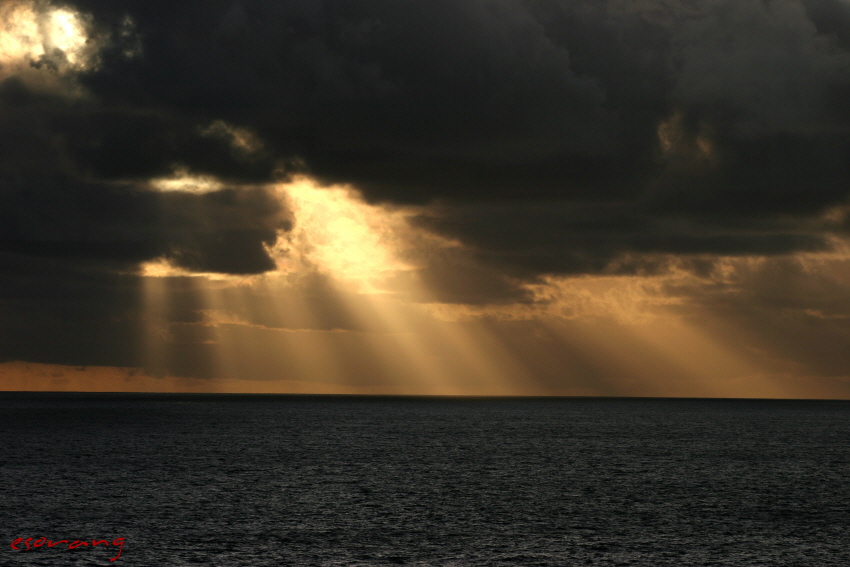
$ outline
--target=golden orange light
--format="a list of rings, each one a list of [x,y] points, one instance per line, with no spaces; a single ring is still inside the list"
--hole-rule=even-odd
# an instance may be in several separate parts
[[[200,194],[207,193],[223,189],[225,185],[215,177],[207,175],[194,174],[184,167],[177,167],[170,176],[153,179],[149,181],[149,185],[155,190],[163,192],[183,192]]]
[[[37,20],[37,15],[32,4],[21,2],[8,2],[0,5],[0,63],[4,67],[15,65],[27,59],[36,59],[44,53],[43,41]]]
[[[367,204],[354,189],[347,186],[321,187],[306,176],[271,188],[292,211],[294,219],[293,230],[280,233],[278,243],[269,249],[280,267],[276,272],[250,278],[225,277],[193,277],[163,259],[143,264],[148,366],[156,368],[167,367],[173,351],[175,324],[168,319],[175,285],[191,288],[202,315],[200,324],[209,331],[219,375],[231,379],[261,376],[265,367],[276,369],[269,379],[315,384],[317,391],[377,391],[410,394],[523,394],[521,383],[526,374],[498,338],[483,326],[450,323],[433,318],[425,304],[411,303],[406,297],[428,298],[428,290],[409,288],[418,286],[415,278],[392,278],[415,267],[400,258],[418,237],[407,220],[412,211]],[[327,328],[317,313],[325,309],[309,289],[310,272],[326,281],[325,300],[334,300],[336,313],[352,323],[353,327]],[[174,179],[174,187],[156,185],[159,190],[187,190]]]
[[[295,216],[295,225],[291,232],[283,234],[274,252],[280,258],[284,269],[302,269],[306,263],[345,282],[355,285],[360,292],[371,293],[384,291],[382,279],[395,272],[412,268],[400,260],[397,253],[404,243],[402,236],[408,229],[406,218],[409,213],[370,205],[364,202],[353,188],[346,186],[321,187],[307,177],[301,177],[281,187]]]
[[[216,120],[208,127],[201,130],[201,134],[212,137],[222,139],[228,142],[237,155],[250,156],[259,152],[263,149],[263,144],[259,137],[251,131],[245,128],[237,127],[222,120]]]
[[[60,9],[51,12],[44,28],[43,41],[44,49],[48,51],[58,49],[63,52],[69,64],[73,67],[86,65],[85,49],[87,38],[81,20],[77,14],[66,9]]]
[[[208,381],[208,391],[269,391],[457,395],[572,395],[742,397],[840,397],[847,387],[838,381],[813,378],[808,385],[790,377],[801,370],[762,349],[760,339],[692,300],[701,290],[719,286],[731,290],[765,268],[765,258],[716,258],[712,274],[696,276],[671,257],[667,270],[653,276],[549,276],[527,286],[532,301],[495,305],[440,304],[418,277],[392,277],[401,273],[415,274],[416,267],[404,259],[413,245],[459,246],[424,233],[407,221],[415,211],[367,204],[352,186],[322,187],[307,177],[269,187],[293,211],[293,231],[280,233],[278,242],[268,250],[277,262],[278,271],[251,277],[189,274],[162,259],[143,265],[148,367],[166,369],[181,347],[174,341],[184,325],[204,327],[194,334],[208,343],[218,379]],[[799,255],[800,267],[818,273],[845,273],[849,255],[839,246],[829,252]],[[188,289],[199,314],[196,322],[174,322],[170,316],[178,297],[185,297]],[[329,301],[336,318],[326,319]]]
[[[50,61],[50,65],[43,66],[55,73],[87,69],[93,65],[97,48],[88,36],[83,17],[78,13],[66,8],[43,11],[38,3],[12,0],[0,6],[0,63],[2,67],[1,73],[6,76],[17,74],[30,74],[34,72],[31,62],[40,63],[46,56]]]

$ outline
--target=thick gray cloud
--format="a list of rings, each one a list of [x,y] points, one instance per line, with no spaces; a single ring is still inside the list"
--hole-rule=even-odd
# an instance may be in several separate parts
[[[53,273],[58,287],[32,287],[49,299],[63,286],[90,288],[108,314],[79,326],[96,335],[139,286],[130,273],[138,263],[164,256],[188,270],[240,274],[261,273],[275,267],[265,250],[292,221],[288,212],[261,184],[304,170],[323,181],[353,183],[372,201],[428,205],[416,224],[464,243],[463,252],[445,251],[426,257],[421,275],[440,300],[470,303],[528,300],[518,285],[545,274],[652,273],[655,255],[692,257],[695,270],[716,255],[779,255],[825,248],[831,234],[847,228],[821,219],[828,208],[847,204],[850,183],[850,9],[844,0],[366,0],[354,3],[340,0],[182,0],[69,0],[63,3],[87,14],[101,45],[98,64],[74,77],[85,97],[41,90],[13,75],[0,82],[0,279],[8,298],[24,279]],[[171,174],[178,167],[219,178],[226,188],[204,195],[152,191],[149,180]],[[221,123],[253,132],[263,144],[257,151],[239,152],[213,125]],[[9,318],[27,326],[25,302],[7,299]],[[130,325],[112,335],[133,344]],[[28,341],[2,355],[24,357]]]
[[[146,181],[171,173],[175,163],[224,177],[237,177],[242,184],[255,174],[256,162],[235,157],[226,142],[206,135],[183,119],[146,111],[115,110],[86,101],[74,101],[27,92],[26,86],[12,78],[0,85],[0,132],[0,199],[0,251],[44,257],[75,257],[87,261],[98,259],[106,264],[127,265],[164,256],[191,270],[233,273],[259,273],[275,267],[263,246],[275,242],[278,229],[286,228],[289,218],[279,201],[259,188],[230,188],[203,195],[152,191]]]
[[[850,63],[848,11],[839,0],[588,1],[552,1],[340,2],[315,0],[280,3],[261,1],[182,2],[179,9],[165,9],[157,2],[106,3],[82,0],[76,4],[104,25],[117,29],[129,14],[143,46],[141,58],[123,59],[120,40],[84,82],[103,101],[121,108],[147,109],[177,123],[221,119],[256,130],[274,156],[303,162],[320,180],[354,182],[370,199],[403,202],[471,203],[544,201],[578,202],[577,209],[559,205],[552,216],[532,214],[547,229],[509,230],[511,247],[526,247],[530,256],[555,245],[561,252],[540,260],[540,269],[560,271],[596,270],[619,252],[650,251],[743,253],[776,253],[816,247],[818,236],[788,225],[783,234],[764,234],[764,217],[792,215],[804,220],[846,200],[850,143]],[[598,224],[585,231],[567,218],[587,209],[587,202],[626,204],[631,222],[650,232],[622,240],[620,229],[607,234]],[[435,223],[472,244],[501,245],[486,235],[506,225],[485,211],[480,221]],[[78,156],[106,173],[118,156],[82,154]],[[754,219],[751,231],[743,224],[731,234],[723,227],[729,217]],[[216,161],[199,148],[193,163],[210,172]],[[530,216],[520,210],[507,225],[522,226]],[[241,175],[263,175],[257,167]],[[655,230],[675,223],[677,231]],[[465,207],[451,216],[467,217]]]
[[[435,197],[482,198],[513,195],[521,184],[525,193],[547,194],[570,187],[575,192],[616,185],[620,176],[611,167],[635,172],[645,167],[644,156],[619,151],[625,141],[616,109],[606,106],[606,87],[595,77],[574,71],[567,46],[554,41],[524,4],[513,2],[358,2],[294,2],[190,2],[164,12],[157,3],[127,3],[122,11],[82,1],[79,5],[104,21],[118,21],[127,10],[144,40],[144,56],[136,62],[116,57],[86,83],[104,98],[134,105],[163,107],[190,116],[224,119],[256,130],[280,155],[303,157],[312,172],[327,180],[356,182],[369,196],[399,201],[427,201]]]

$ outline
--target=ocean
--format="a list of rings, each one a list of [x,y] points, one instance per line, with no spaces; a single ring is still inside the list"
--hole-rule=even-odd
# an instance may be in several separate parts
[[[10,566],[392,566],[805,566],[850,565],[850,402],[806,401],[645,399],[504,399],[296,396],[0,393],[0,564]]]

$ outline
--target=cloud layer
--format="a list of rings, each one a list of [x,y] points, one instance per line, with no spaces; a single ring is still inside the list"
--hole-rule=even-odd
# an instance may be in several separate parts
[[[823,254],[847,236],[850,181],[850,7],[845,0],[366,0],[354,3],[337,0],[188,0],[177,3],[155,0],[10,0],[0,8],[0,283],[7,332],[19,338],[5,345],[2,358],[37,359],[39,326],[55,329],[53,353],[43,361],[133,366],[139,359],[133,321],[143,317],[141,264],[161,260],[189,272],[249,275],[276,270],[298,215],[273,187],[304,173],[323,183],[350,183],[370,202],[410,210],[411,243],[428,234],[453,246],[412,245],[404,254],[431,295],[407,299],[479,306],[534,303],[529,285],[568,275],[664,276],[673,264],[703,281],[686,293],[768,334],[766,298],[773,297],[761,276],[752,274],[730,294],[709,294],[716,271],[731,259],[770,258],[780,281],[800,282],[793,265],[805,254]],[[842,336],[844,288],[823,284],[818,306],[798,306],[794,316],[816,321],[827,337]],[[63,342],[62,320],[75,322],[80,340]],[[327,319],[354,328],[341,309],[328,307]],[[203,346],[182,367],[203,366]],[[322,301],[332,306],[332,293],[318,286]],[[200,325],[191,344],[207,344]]]
[[[626,2],[477,0],[422,2],[251,1],[183,2],[179,9],[164,9],[160,2],[75,2],[91,36],[100,38],[96,63],[76,74],[74,83],[86,93],[83,100],[42,93],[13,75],[3,83],[4,131],[6,175],[40,185],[70,184],[139,181],[169,174],[177,165],[235,183],[255,183],[304,169],[324,181],[353,183],[370,199],[401,203],[551,202],[530,212],[521,203],[515,219],[483,210],[477,222],[466,222],[466,205],[431,224],[501,255],[506,245],[529,249],[525,264],[556,271],[596,270],[620,252],[777,253],[816,247],[823,231],[803,222],[846,200],[850,143],[850,18],[845,3],[835,0],[715,0],[699,3],[663,1]],[[257,136],[263,151],[238,153],[226,136],[210,134],[212,123],[231,124]],[[561,251],[540,262],[530,258],[553,244]],[[489,238],[507,224],[508,238]],[[580,267],[574,255],[591,256]]]

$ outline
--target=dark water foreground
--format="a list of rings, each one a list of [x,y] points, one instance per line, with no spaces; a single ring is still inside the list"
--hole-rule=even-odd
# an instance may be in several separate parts
[[[850,566],[850,402],[592,399],[492,400],[258,396],[0,394],[0,565],[251,566],[314,565],[528,566],[627,565],[663,566],[715,565]],[[17,538],[42,537],[70,542],[15,552],[9,545]],[[124,538],[119,559],[117,545],[68,549],[69,543]]]

